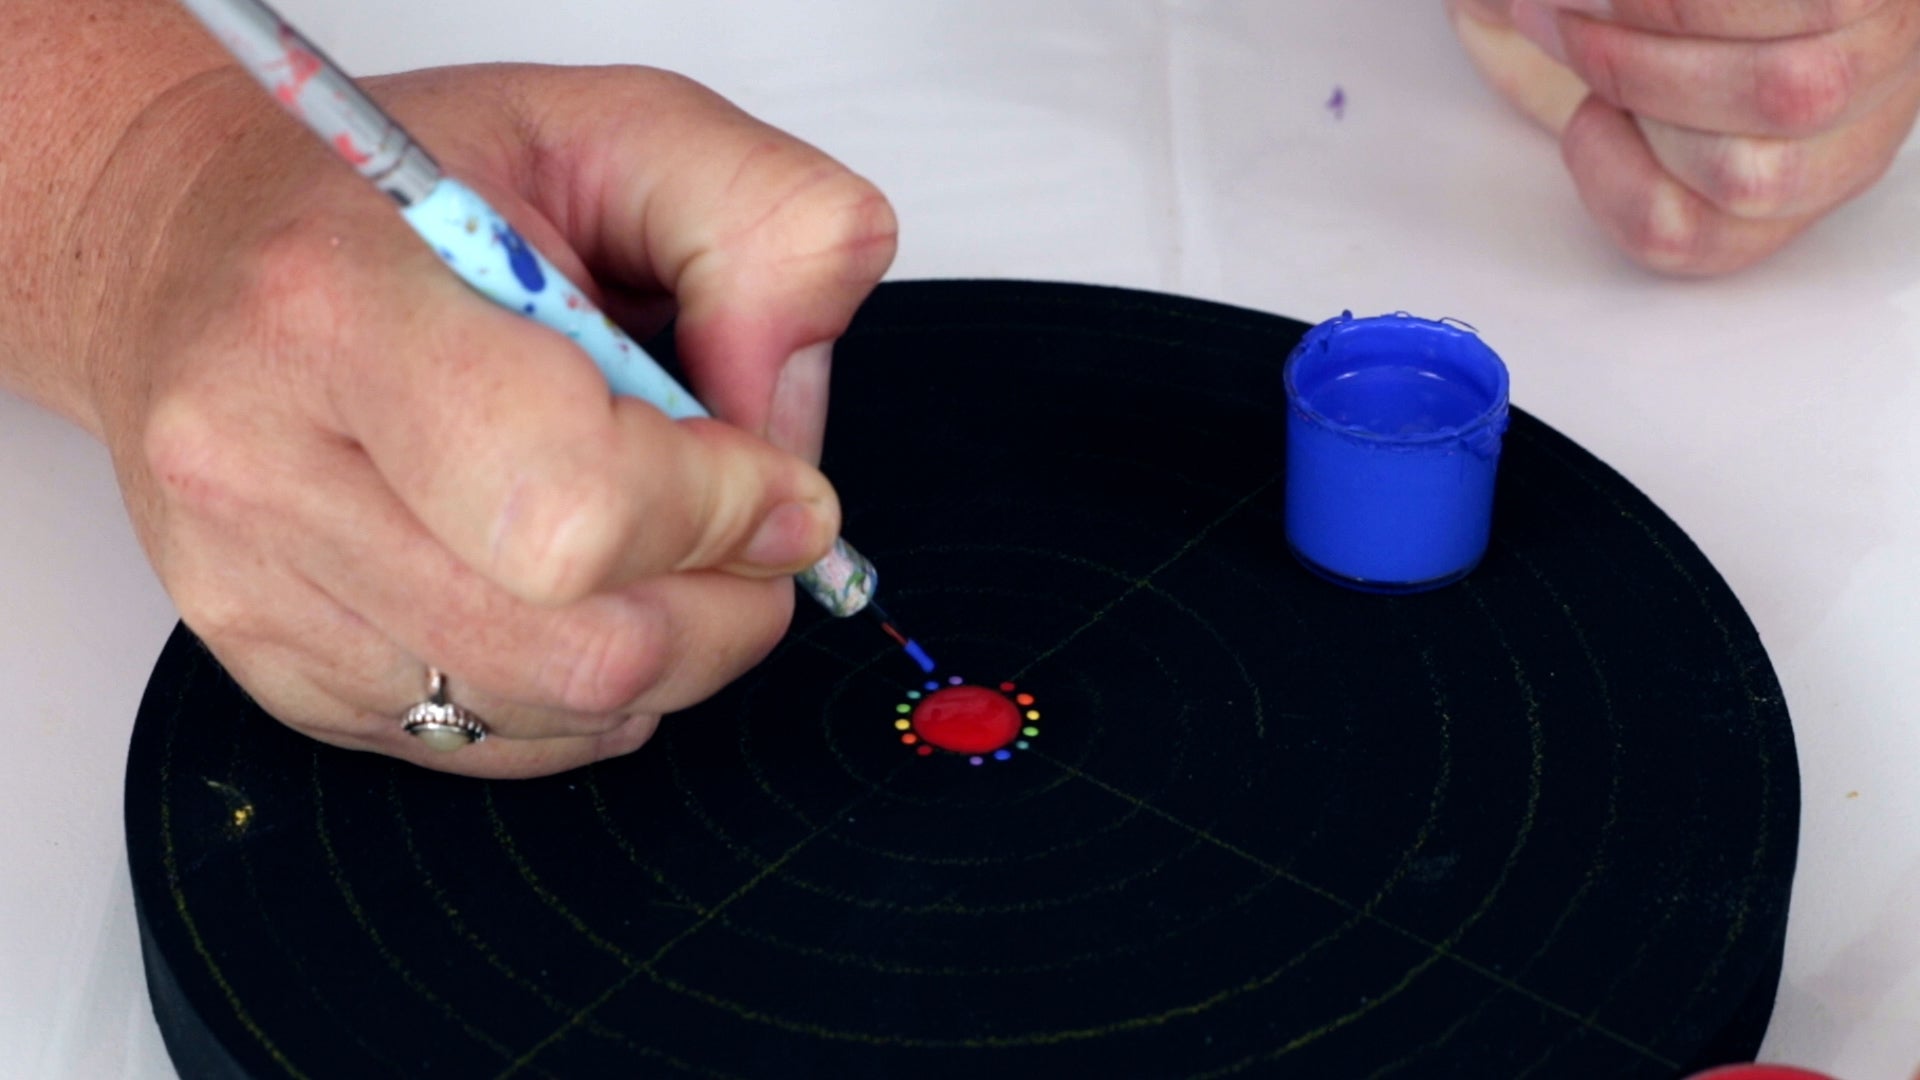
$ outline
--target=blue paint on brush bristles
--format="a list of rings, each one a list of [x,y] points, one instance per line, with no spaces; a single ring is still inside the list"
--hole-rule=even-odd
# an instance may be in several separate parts
[[[918,642],[908,637],[898,629],[890,615],[874,599],[869,599],[866,609],[875,619],[886,634],[899,645],[924,673],[931,674],[936,670],[936,663]]]
[[[904,642],[903,648],[907,653],[920,667],[924,673],[931,674],[937,669],[934,661],[916,641],[909,639]]]

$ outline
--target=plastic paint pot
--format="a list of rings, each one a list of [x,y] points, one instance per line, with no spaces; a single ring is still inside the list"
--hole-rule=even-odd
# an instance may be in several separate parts
[[[1290,355],[1283,371],[1288,401],[1286,528],[1290,549],[1308,569],[1341,585],[1378,593],[1412,593],[1456,582],[1476,566],[1487,548],[1498,460],[1508,421],[1509,375],[1499,356],[1465,325],[1397,315],[1355,319],[1350,312],[1313,328]]]

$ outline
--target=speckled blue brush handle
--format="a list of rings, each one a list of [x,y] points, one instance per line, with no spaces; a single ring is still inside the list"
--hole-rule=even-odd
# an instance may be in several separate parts
[[[404,217],[462,279],[491,300],[567,335],[596,363],[616,393],[648,401],[675,419],[710,416],[701,403],[533,248],[481,196],[451,178],[442,178],[426,197],[403,209]],[[798,578],[804,589],[833,614],[855,614],[868,604],[878,580],[871,564],[843,540],[837,540],[828,555]]]
[[[452,178],[442,178],[427,197],[402,211],[409,223],[469,285],[499,304],[565,334],[592,358],[616,393],[647,400],[675,419],[710,415],[697,399],[663,370],[654,359],[597,308],[565,276],[528,243],[479,195]]]

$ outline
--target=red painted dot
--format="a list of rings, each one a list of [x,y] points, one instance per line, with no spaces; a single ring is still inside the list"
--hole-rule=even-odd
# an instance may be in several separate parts
[[[916,749],[917,754],[921,756],[930,756],[934,753],[934,749],[930,746],[922,745]]]
[[[1810,1072],[1805,1068],[1794,1068],[1789,1065],[1723,1065],[1719,1068],[1713,1068],[1687,1076],[1689,1080],[1833,1080],[1824,1072]]]
[[[942,689],[931,694],[916,705],[913,711],[914,730],[929,744],[955,753],[985,754],[1009,744],[1018,736],[1022,723],[1019,711],[1009,699],[986,687],[962,685]]]
[[[1000,689],[1005,692],[1011,692],[1015,690],[1015,684],[1011,682],[1004,682],[1000,685]]]

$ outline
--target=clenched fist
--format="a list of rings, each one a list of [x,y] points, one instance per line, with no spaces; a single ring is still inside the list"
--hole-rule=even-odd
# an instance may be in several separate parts
[[[1920,0],[1447,0],[1455,28],[1477,66],[1504,95],[1559,136],[1567,164],[1589,211],[1624,250],[1650,268],[1678,274],[1707,275],[1733,271],[1762,259],[1882,177],[1920,113]]]

